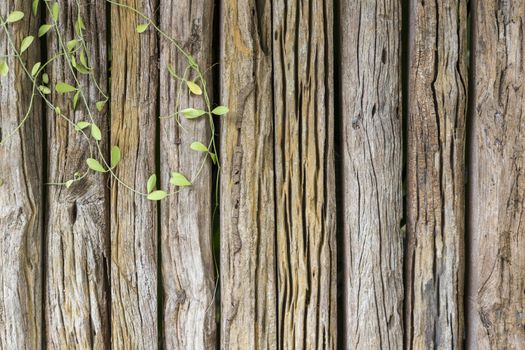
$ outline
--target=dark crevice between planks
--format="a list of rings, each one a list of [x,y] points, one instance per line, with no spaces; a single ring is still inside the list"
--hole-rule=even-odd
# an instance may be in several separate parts
[[[469,165],[471,161],[471,148],[473,144],[474,132],[473,124],[475,116],[475,54],[475,39],[476,35],[475,16],[474,10],[475,6],[474,0],[468,1],[467,18],[467,48],[469,56],[468,77],[468,91],[465,144],[465,179],[464,183],[465,187],[465,212],[464,241],[465,257],[464,276],[465,286],[463,298],[464,327],[463,342],[464,349],[468,349],[475,345],[475,339],[469,339],[469,327],[472,313],[477,311],[470,305],[474,305],[470,299],[471,292],[473,287],[469,278],[471,271],[472,258],[470,246],[471,238],[471,224],[470,220],[471,216],[470,197],[471,199],[471,184],[468,180],[470,176],[469,171]]]
[[[48,173],[48,158],[47,115],[48,108],[46,103],[43,100],[41,106],[42,111],[41,118],[42,118],[41,123],[42,127],[41,134],[42,159],[41,182],[41,205],[42,215],[41,220],[42,224],[41,231],[41,274],[42,278],[41,285],[41,348],[46,349],[46,292],[47,280],[46,275],[47,263],[46,265],[47,253],[46,245],[47,239],[47,225],[48,211],[47,207],[48,197],[47,183],[49,182]],[[41,62],[47,62],[48,58],[47,43],[47,35],[37,39],[40,46]],[[39,27],[46,22],[46,11],[39,5]]]
[[[403,247],[403,280],[404,286],[403,291],[404,295],[403,312],[403,342],[406,349],[408,347],[409,331],[407,328],[408,320],[405,318],[408,316],[407,312],[406,289],[410,288],[410,284],[406,285],[410,278],[408,274],[410,267],[406,266],[407,262],[408,247],[407,240],[407,187],[407,169],[408,137],[409,103],[410,56],[411,48],[411,42],[413,35],[412,14],[411,10],[416,0],[402,1],[401,50],[401,77],[402,99],[402,141],[403,145],[402,164],[402,205],[401,228]]]
[[[340,31],[341,25],[339,13],[340,13],[340,2],[345,0],[333,0],[333,4],[334,32],[333,36],[334,60],[334,84],[335,88],[334,99],[334,149],[335,167],[336,187],[340,189],[336,193],[336,230],[337,254],[337,305],[345,305],[344,294],[344,249],[341,248],[344,246],[344,172],[343,155],[344,145],[343,139],[342,100],[341,62],[343,62],[341,55],[341,35]],[[347,309],[341,306],[337,315],[337,349],[343,349],[345,345],[345,320],[347,316]]]
[[[210,197],[211,204],[213,202],[211,239],[212,245],[212,254],[216,272],[215,279],[215,290],[214,299],[216,326],[216,349],[220,348],[221,301],[220,278],[220,204],[220,173],[218,167],[213,166],[211,174],[212,178],[212,183]],[[212,106],[221,104],[220,72],[221,44],[221,20],[221,0],[214,0],[213,19],[212,56],[212,63],[213,67],[211,71],[212,87]],[[213,135],[218,153],[220,149],[220,120],[215,118],[215,134]]]

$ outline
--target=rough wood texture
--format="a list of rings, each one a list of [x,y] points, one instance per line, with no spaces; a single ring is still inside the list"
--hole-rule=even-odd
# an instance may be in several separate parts
[[[111,193],[111,242],[112,348],[117,349],[157,349],[158,339],[157,285],[157,204],[131,192],[122,185],[113,181]],[[157,37],[152,28],[141,34],[135,32],[135,27],[145,21],[129,10],[112,6],[111,15],[112,49],[112,92],[111,115],[112,119],[111,144],[121,147],[123,159],[117,169],[117,174],[123,182],[142,192],[146,192],[146,183],[150,174],[155,173],[155,142],[158,113],[157,97],[158,87]],[[121,0],[120,2],[139,10],[150,18],[155,18],[154,14],[158,4],[156,0]]]
[[[221,291],[221,349],[253,349],[276,348],[276,307],[275,241],[273,126],[271,46],[271,7],[269,2],[232,0],[224,0],[222,6],[221,104],[227,105],[231,111],[223,120],[221,131],[221,154],[222,162],[221,185]]]
[[[40,349],[42,330],[42,309],[41,305],[42,291],[41,249],[42,245],[42,151],[41,146],[42,134],[42,108],[38,96],[34,102],[30,118],[23,128],[4,144],[0,146],[0,181],[4,183],[0,187],[0,349]],[[6,138],[9,133],[14,130],[27,111],[30,102],[32,83],[15,57],[3,57],[15,54],[9,44],[4,30],[0,28],[0,60],[5,60],[11,69],[6,77],[0,77],[0,140]],[[33,35],[38,29],[38,20],[31,15],[31,3],[25,0],[0,1],[0,22],[3,22],[9,13],[15,10],[23,11],[27,16],[20,22],[9,25],[12,40],[18,49],[23,38],[29,34]],[[23,60],[30,69],[40,58],[40,51],[38,45],[33,45],[23,55]]]
[[[273,31],[275,139],[278,290],[279,347],[285,349],[299,348],[308,349],[336,349],[336,290],[335,181],[333,140],[334,110],[333,62],[333,1],[316,0],[308,1],[286,0],[273,2]]]
[[[401,13],[400,2],[384,0],[367,1],[341,0],[341,71],[342,77],[341,100],[343,171],[342,175],[344,239],[344,340],[348,349],[365,348],[402,348],[403,337],[402,328],[402,303],[403,299],[401,215],[402,211],[401,182],[402,159],[400,47]]]
[[[469,221],[471,243],[469,301],[469,330],[468,343],[474,349],[525,349],[525,179],[525,98],[524,45],[525,2],[519,1],[477,0],[475,4],[474,31],[474,72],[475,78],[471,157],[472,161],[469,181],[471,210]]]
[[[465,130],[467,95],[467,0],[426,1],[418,0],[413,5],[412,11],[408,135],[408,223],[407,227],[408,245],[406,260],[405,300],[406,310],[405,349],[435,348],[442,349],[456,349],[462,347],[463,337],[464,251],[464,172]]]
[[[69,189],[62,186],[49,186],[47,203],[48,213],[46,227],[46,276],[45,311],[47,347],[53,349],[95,348],[100,349],[107,348],[110,342],[108,281],[109,231],[109,195],[105,177],[92,172],[85,179],[75,184]],[[106,113],[97,113],[95,102],[103,99],[92,79],[96,79],[105,94],[107,83],[106,21],[106,1],[99,0],[80,6],[80,13],[86,27],[84,38],[88,46],[87,61],[94,69],[92,78],[77,73],[77,78],[95,122],[104,132],[103,149],[107,148],[108,126]],[[50,182],[63,183],[73,178],[76,171],[87,171],[85,159],[92,156],[86,139],[65,120],[57,116],[54,111],[48,108],[48,176]],[[60,9],[59,23],[61,40],[53,29],[47,36],[49,57],[62,52],[59,40],[64,44],[75,37],[74,26],[78,16],[78,8],[74,0],[59,1]],[[53,93],[52,102],[60,108],[63,114],[74,122],[91,120],[81,96],[75,112],[72,103],[72,94]],[[63,58],[51,64],[48,71],[52,90],[55,83],[64,82],[77,87],[70,65]],[[41,4],[45,11],[50,14],[45,5]],[[48,14],[48,23],[53,22]]]
[[[204,155],[190,149],[192,141],[199,141],[207,145],[210,138],[210,128],[206,117],[196,120],[181,119],[182,129],[174,119],[161,121],[160,137],[161,147],[160,160],[163,187],[168,184],[170,171],[178,171],[193,179],[200,172],[190,189],[185,187],[179,194],[161,202],[161,235],[164,335],[165,349],[214,349],[216,342],[215,335],[216,329],[214,296],[215,292],[215,265],[212,253],[212,206],[215,199],[211,184],[211,163],[208,157],[203,168]],[[180,43],[184,49],[189,51],[205,70],[212,64],[213,1],[205,0],[181,0],[175,1],[165,0],[160,3],[160,28]],[[171,63],[181,77],[188,66],[188,62],[169,41],[161,39],[160,48],[160,115],[165,116],[176,112],[177,97],[180,93],[181,108],[205,108],[204,98],[189,94],[185,83],[180,92],[180,82],[169,75],[166,66]],[[206,74],[208,91],[211,95],[211,74]],[[194,79],[196,75],[192,74],[188,79]],[[196,81],[201,87],[203,82]]]

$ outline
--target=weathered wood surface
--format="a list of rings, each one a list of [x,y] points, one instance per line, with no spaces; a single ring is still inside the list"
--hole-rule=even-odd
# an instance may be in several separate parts
[[[157,267],[158,260],[157,247],[158,236],[157,227],[157,203],[149,201],[143,196],[135,195],[121,184],[113,181],[111,193],[111,300],[112,348],[117,349],[154,349],[158,346]],[[158,59],[157,36],[151,28],[146,32],[141,34],[135,32],[135,27],[145,21],[127,8],[111,6],[112,64],[111,143],[120,147],[122,152],[122,160],[116,171],[120,179],[127,185],[146,193],[147,178],[155,172],[155,156],[156,130],[158,119]],[[158,2],[154,0],[120,0],[120,3],[128,5],[140,11],[150,18],[155,18]]]
[[[413,4],[411,18],[409,101],[408,121],[407,236],[405,296],[405,349],[435,348],[444,349],[461,349],[464,336],[463,327],[464,267],[464,206],[465,130],[467,99],[467,0],[448,0],[436,2],[418,0]]]
[[[401,179],[402,157],[400,46],[401,14],[400,1],[361,1],[343,0],[340,5],[341,21],[340,35],[341,41],[341,141],[340,149],[343,154],[342,187],[337,191],[343,191],[342,210],[343,215],[344,265],[343,283],[344,295],[344,340],[347,349],[402,348],[403,340],[403,295],[402,262],[403,254],[401,230],[402,200]]]
[[[468,299],[469,321],[468,344],[474,349],[525,349],[525,213],[524,209],[525,187],[525,99],[524,44],[525,3],[521,1],[475,1],[474,32],[474,100],[469,188],[471,207],[469,221],[471,243],[470,250],[470,294]]]
[[[0,146],[0,181],[4,183],[0,187],[0,349],[38,349],[42,341],[42,329],[41,325],[42,311],[42,218],[42,106],[37,97],[34,103],[28,122],[4,144]],[[0,77],[0,139],[5,139],[16,127],[27,111],[31,98],[32,84],[18,60],[13,56],[15,52],[11,46],[2,27],[0,34],[0,58],[8,63],[10,70],[6,77]],[[31,15],[31,3],[24,0],[0,1],[0,14],[2,23],[13,10],[23,11],[26,15],[22,21],[9,25],[10,37],[17,49],[25,36],[35,33],[38,29],[38,21]],[[30,68],[40,60],[40,50],[38,45],[33,45],[22,56],[23,62]]]
[[[221,45],[221,103],[230,107],[230,113],[223,120],[221,130],[221,156],[222,160],[221,181],[221,291],[228,291],[221,293],[221,349],[260,349],[277,347],[277,307],[275,263],[275,223],[273,133],[271,26],[271,7],[269,2],[230,0],[224,0],[221,5],[222,12]]]
[[[273,2],[273,34],[274,89],[276,214],[277,223],[278,313],[278,345],[284,349],[336,349],[336,269],[337,261],[336,247],[334,147],[333,142],[334,108],[333,63],[333,1],[316,0],[308,1],[285,0]],[[267,43],[263,43],[263,48],[272,49]]]
[[[166,349],[213,349],[216,343],[215,297],[215,265],[212,253],[212,206],[215,202],[211,178],[211,161],[202,154],[190,149],[191,142],[198,141],[208,146],[210,138],[210,128],[206,117],[196,120],[180,118],[181,128],[175,119],[160,121],[160,171],[163,187],[168,185],[170,171],[178,171],[193,179],[198,174],[191,188],[185,188],[178,194],[161,203],[161,264],[162,268],[164,344]],[[160,28],[180,43],[183,48],[191,53],[204,70],[212,65],[213,14],[213,2],[206,0],[188,0],[172,1],[166,0],[159,3]],[[189,94],[187,86],[174,78],[167,72],[167,65],[171,64],[181,77],[188,66],[187,60],[168,40],[160,39],[160,116],[166,116],[177,112],[177,100],[182,108],[206,109],[203,98]],[[206,80],[208,94],[212,93],[211,71],[207,71]],[[190,74],[186,79],[194,79],[196,74]],[[203,87],[203,83],[197,79],[196,83]]]
[[[108,277],[109,257],[109,193],[104,176],[92,173],[68,189],[63,186],[48,186],[46,229],[46,261],[45,304],[46,344],[49,349],[84,349],[88,348],[101,349],[107,348],[110,342]],[[60,11],[58,22],[60,36],[52,29],[43,40],[47,39],[48,55],[53,56],[62,52],[61,46],[74,38],[81,39],[74,29],[78,16],[78,10],[87,30],[82,33],[87,46],[86,59],[94,69],[91,76],[76,73],[63,57],[53,62],[48,69],[53,103],[61,109],[61,113],[75,123],[94,120],[105,136],[101,145],[107,159],[108,138],[109,134],[106,112],[98,113],[95,107],[95,102],[104,99],[93,80],[107,93],[106,3],[100,0],[78,7],[75,0],[59,1]],[[49,183],[63,183],[73,178],[76,171],[87,171],[86,158],[97,157],[95,147],[90,148],[86,139],[54,111],[48,108],[48,171]],[[54,86],[61,81],[80,88],[82,92],[75,111],[72,102],[73,93],[61,94],[54,92]],[[50,12],[42,2],[42,10],[46,12],[47,23],[53,23]],[[92,112],[87,113],[86,102]]]

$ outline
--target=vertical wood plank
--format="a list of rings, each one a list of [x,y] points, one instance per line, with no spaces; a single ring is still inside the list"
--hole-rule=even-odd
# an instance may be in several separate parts
[[[469,202],[471,207],[469,221],[470,250],[469,323],[468,343],[472,348],[525,349],[525,211],[524,207],[525,189],[525,89],[524,54],[525,38],[523,33],[525,18],[525,3],[521,1],[474,1],[474,68],[475,80],[470,172],[469,180],[470,195]]]
[[[222,172],[221,176],[221,349],[259,349],[276,347],[276,308],[275,237],[273,130],[271,32],[271,7],[269,2],[256,1],[224,0],[222,4],[221,55],[221,101],[232,111],[222,120],[221,137]]]
[[[113,5],[111,11],[112,61],[111,143],[121,148],[123,158],[117,169],[117,175],[127,185],[144,192],[149,175],[155,172],[155,143],[158,114],[158,61],[157,36],[152,29],[139,35],[134,28],[145,21],[128,9]],[[114,183],[111,192],[111,239],[112,345],[114,349],[132,348],[155,349],[158,344],[157,277],[157,204],[131,192],[120,183]],[[154,20],[158,2],[154,0],[123,0],[119,2],[138,10]]]
[[[467,96],[467,0],[448,0],[436,2],[416,0],[413,5],[409,100],[408,139],[408,223],[407,227],[408,245],[406,260],[406,349],[432,348],[449,349],[462,347],[463,339],[464,254],[464,205],[465,131]]]
[[[402,348],[403,343],[402,322],[403,302],[401,217],[402,209],[401,182],[402,156],[400,46],[401,14],[400,2],[383,0],[367,1],[341,0],[341,30],[340,34],[341,42],[342,118],[341,133],[343,161],[342,175],[344,240],[344,336],[346,348]]]
[[[91,172],[85,179],[75,183],[68,189],[62,186],[50,186],[48,190],[46,234],[46,276],[45,311],[47,347],[52,349],[77,348],[103,349],[108,347],[110,342],[108,281],[109,231],[109,194],[106,177]],[[91,76],[76,73],[62,57],[49,66],[50,85],[53,103],[61,109],[61,113],[74,122],[94,120],[104,134],[102,149],[107,149],[108,130],[107,115],[96,111],[95,103],[105,98],[107,82],[106,5],[105,0],[99,0],[78,6],[76,0],[59,1],[60,11],[58,22],[60,31],[51,30],[47,36],[49,58],[61,53],[60,41],[64,45],[74,38],[85,41],[87,49],[86,58],[93,71]],[[48,160],[49,182],[62,183],[74,178],[74,173],[88,171],[85,160],[90,157],[96,157],[95,148],[90,149],[87,140],[64,119],[60,117],[53,110],[48,109]],[[59,81],[81,88],[82,93],[75,111],[72,102],[73,94],[59,94],[54,92],[54,87]],[[79,11],[86,28],[81,37],[74,30]],[[43,2],[42,8],[47,14],[47,23],[53,23],[50,12]],[[84,98],[91,111],[91,117],[84,103]],[[98,91],[97,85],[105,90]]]
[[[42,108],[39,97],[36,97],[27,123],[4,144],[0,145],[0,193],[0,349],[37,349],[41,348],[42,326],[42,309],[41,305],[42,289],[41,249],[42,245],[42,136]],[[16,127],[28,110],[33,86],[28,76],[16,58],[3,29],[0,30],[0,60],[6,60],[10,70],[6,77],[0,77],[0,139],[4,140]],[[31,15],[31,3],[24,0],[0,1],[0,14],[2,23],[13,10],[25,12],[25,18],[20,22],[9,25],[10,37],[18,51],[23,38],[28,35],[35,35],[39,27],[38,19]],[[29,70],[40,59],[39,46],[34,44],[22,56],[23,61]]]
[[[309,1],[282,0],[273,2],[273,40],[275,124],[276,203],[277,235],[279,344],[280,348],[336,349],[336,273],[337,257],[335,243],[335,180],[333,139],[334,111],[333,64],[333,1],[315,0]]]
[[[211,162],[202,154],[190,149],[191,142],[198,141],[207,145],[210,139],[210,129],[207,118],[192,120],[181,118],[179,127],[175,119],[161,121],[160,137],[161,147],[160,160],[161,183],[166,186],[169,182],[170,171],[178,171],[192,178],[198,175],[191,187],[182,189],[180,193],[161,202],[161,234],[164,335],[165,349],[213,349],[216,343],[215,334],[216,325],[214,296],[215,292],[215,265],[212,253],[212,211],[213,199],[211,175]],[[162,0],[160,4],[160,26],[162,30],[179,42],[184,49],[190,52],[204,70],[212,64],[213,12],[213,1],[205,0],[190,0],[170,1]],[[163,117],[177,112],[177,101],[180,95],[181,108],[207,109],[203,98],[189,94],[187,86],[183,84],[180,92],[180,82],[169,75],[166,67],[171,64],[181,76],[188,66],[188,62],[171,43],[161,38],[160,47],[160,113]],[[210,72],[206,75],[208,91],[211,95],[212,80]],[[187,79],[194,79],[195,75],[188,75]],[[201,87],[203,82],[196,81]]]

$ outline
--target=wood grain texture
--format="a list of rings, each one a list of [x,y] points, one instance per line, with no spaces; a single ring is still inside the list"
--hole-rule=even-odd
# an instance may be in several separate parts
[[[135,27],[145,21],[129,10],[119,7],[111,6],[112,60],[111,143],[120,147],[122,151],[122,160],[116,171],[120,179],[129,186],[145,192],[148,177],[155,172],[155,157],[156,129],[158,118],[158,59],[157,36],[151,28],[141,34],[136,33]],[[113,181],[111,193],[111,254],[112,348],[117,349],[156,349],[158,344],[157,271],[157,203],[149,201],[143,196],[135,195],[122,185]],[[154,20],[158,2],[154,0],[121,0],[120,2],[135,8]]]
[[[403,295],[402,264],[403,252],[401,230],[402,198],[401,183],[402,159],[400,44],[401,16],[400,2],[386,0],[364,1],[342,0],[340,4],[341,22],[340,32],[342,85],[341,90],[341,149],[343,160],[342,187],[338,190],[343,192],[342,208],[344,229],[343,235],[344,245],[344,337],[346,349],[357,349],[402,348],[403,343]]]
[[[279,349],[336,349],[336,279],[335,184],[333,132],[334,120],[333,53],[333,1],[316,0],[310,1],[283,0],[273,2],[273,34],[275,141],[275,150],[278,288]]]
[[[464,268],[464,211],[465,128],[467,100],[467,1],[458,0],[435,1],[415,1],[412,10],[412,23],[409,96],[408,141],[408,210],[406,272],[406,316],[406,349],[434,348],[441,349],[457,349],[462,347],[464,335],[463,326]]]
[[[0,178],[3,183],[0,187],[0,349],[37,349],[41,348],[42,322],[42,207],[42,106],[37,96],[27,123],[4,144],[0,146]],[[14,56],[4,57],[15,54],[2,28],[0,34],[0,59],[7,62],[10,70],[6,77],[0,77],[0,139],[5,139],[16,127],[26,113],[31,100],[32,84],[22,66]],[[38,29],[38,19],[30,15],[31,11],[31,3],[24,0],[0,1],[0,9],[1,23],[5,20],[8,14],[15,10],[23,11],[26,15],[22,21],[9,25],[10,36],[17,49],[25,36],[34,34]],[[33,45],[22,56],[24,63],[30,68],[40,60],[39,45]]]
[[[221,291],[221,349],[253,349],[276,348],[277,321],[276,316],[275,231],[274,176],[271,33],[271,7],[269,2],[254,1],[224,0],[221,5],[222,12],[221,45],[221,102],[229,107],[231,112],[222,120],[221,135],[221,156],[222,160],[221,181]]]
[[[47,347],[51,349],[103,349],[108,347],[110,342],[108,281],[109,235],[109,194],[106,177],[92,172],[85,179],[68,188],[61,186],[50,186],[48,190],[46,228],[46,274],[45,311]],[[86,54],[88,63],[94,68],[92,76],[76,74],[77,82],[67,61],[62,58],[51,64],[48,69],[53,103],[60,108],[63,114],[73,122],[92,121],[81,96],[75,111],[72,102],[73,93],[61,94],[54,92],[54,86],[61,81],[80,88],[96,124],[103,131],[104,139],[100,146],[106,151],[108,146],[108,126],[106,112],[98,113],[94,104],[103,98],[92,79],[107,92],[106,4],[103,0],[87,3],[79,8],[74,0],[59,1],[60,11],[59,19],[60,39],[53,29],[47,36],[48,55],[52,57],[62,52],[59,42],[66,43],[76,37],[74,28],[79,11],[87,29],[83,34],[88,50]],[[52,110],[48,108],[48,176],[51,183],[63,183],[73,178],[76,171],[87,171],[85,160],[93,156],[86,139],[67,122]],[[46,22],[53,23],[49,14]],[[46,13],[51,13],[42,4]]]
[[[176,119],[161,121],[160,136],[160,169],[163,187],[168,185],[170,171],[177,171],[183,173],[190,179],[197,177],[190,188],[184,188],[180,193],[161,202],[161,234],[164,336],[164,348],[169,349],[214,349],[216,329],[214,296],[215,292],[215,265],[212,253],[212,208],[215,198],[212,187],[211,161],[202,154],[190,149],[191,142],[198,141],[207,145],[210,139],[210,130],[208,118],[204,117],[197,120],[180,119],[180,128]],[[183,48],[191,53],[205,71],[212,63],[213,13],[213,2],[206,0],[182,0],[178,1],[160,1],[160,28],[180,43]],[[165,116],[177,112],[177,100],[180,96],[181,108],[207,109],[203,98],[190,94],[187,87],[184,83],[181,90],[179,81],[169,75],[166,66],[171,63],[181,77],[188,66],[187,60],[167,41],[161,38],[160,47],[160,115]],[[208,71],[206,84],[210,95],[212,86],[211,71]],[[192,73],[187,79],[194,79],[196,75]],[[203,82],[196,81],[201,87]]]
[[[468,343],[471,348],[486,349],[525,349],[525,131],[524,45],[525,2],[521,1],[474,1],[474,76],[475,80],[471,154],[472,164],[469,178],[470,198],[469,234],[471,239],[470,276]]]

